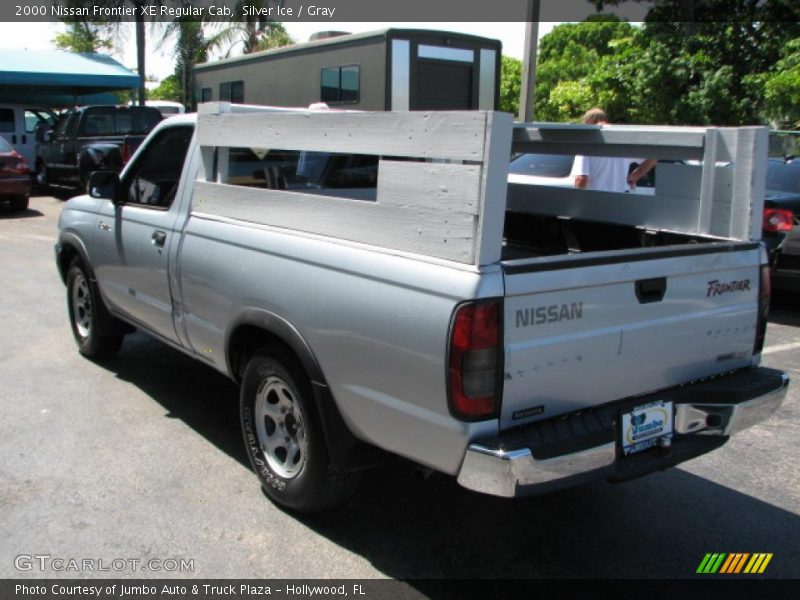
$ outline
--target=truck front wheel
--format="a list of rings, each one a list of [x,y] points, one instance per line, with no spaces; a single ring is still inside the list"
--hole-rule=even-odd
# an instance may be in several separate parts
[[[76,258],[70,265],[67,276],[67,297],[69,318],[71,327],[79,352],[88,358],[97,359],[111,356],[118,351],[122,343],[124,336],[120,327],[109,327],[109,322],[114,318],[108,315],[97,290],[96,284],[92,282],[80,260]]]
[[[50,180],[48,170],[46,166],[42,160],[38,160],[36,164],[35,179],[36,184],[44,191],[48,191],[50,183]]]
[[[289,353],[278,349],[261,349],[249,361],[242,381],[240,399],[240,414],[245,444],[251,464],[268,496],[279,505],[300,512],[314,512],[341,504],[351,495],[357,483],[356,475],[335,472],[330,463],[321,422],[316,409],[309,379],[300,365]]]

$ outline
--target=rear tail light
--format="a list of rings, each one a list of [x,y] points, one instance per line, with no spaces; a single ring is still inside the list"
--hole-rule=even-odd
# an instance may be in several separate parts
[[[762,265],[760,272],[759,299],[758,316],[756,330],[756,336],[753,354],[760,354],[764,345],[771,294],[771,277],[769,265]]]
[[[130,143],[126,141],[123,144],[121,148],[121,153],[122,161],[123,165],[127,164],[131,157],[133,152]]]
[[[11,162],[11,161],[0,164],[0,172],[11,175],[24,175],[29,173],[29,166],[26,160],[21,156],[15,153],[11,155],[11,160],[16,160],[16,162]]]
[[[765,208],[763,214],[763,231],[768,232],[788,232],[793,228],[794,220],[794,215],[791,210],[770,208]]]
[[[460,305],[454,314],[451,326],[448,365],[449,398],[451,413],[460,420],[473,421],[487,419],[497,416],[502,392],[502,372],[501,311],[499,299],[489,301],[473,302]]]

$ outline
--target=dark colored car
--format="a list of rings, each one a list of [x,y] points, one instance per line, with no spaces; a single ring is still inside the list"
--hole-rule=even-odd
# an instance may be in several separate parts
[[[766,190],[764,213],[763,238],[770,253],[773,270],[772,282],[776,288],[800,291],[800,158],[770,158],[767,165]]]
[[[30,172],[28,163],[11,145],[0,137],[0,201],[8,201],[15,210],[24,210],[28,207],[31,184]]]

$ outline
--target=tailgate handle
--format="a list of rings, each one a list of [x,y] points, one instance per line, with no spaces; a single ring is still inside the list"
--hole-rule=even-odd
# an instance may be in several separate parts
[[[666,276],[659,278],[637,280],[635,283],[635,290],[637,298],[640,304],[659,302],[663,300],[666,291],[667,283]]]

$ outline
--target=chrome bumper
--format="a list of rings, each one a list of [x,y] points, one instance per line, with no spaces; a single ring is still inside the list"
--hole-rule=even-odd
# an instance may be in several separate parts
[[[568,478],[577,478],[597,470],[602,477],[603,470],[612,467],[617,460],[616,441],[571,453],[537,461],[529,447],[507,449],[476,443],[468,447],[458,478],[459,484],[471,490],[503,497],[513,497],[519,495],[520,489],[541,487],[554,488],[553,484]],[[723,403],[684,402],[675,404],[674,432],[681,435],[728,436],[766,420],[778,409],[786,394],[790,377],[782,372],[779,383],[771,392],[736,403]]]

